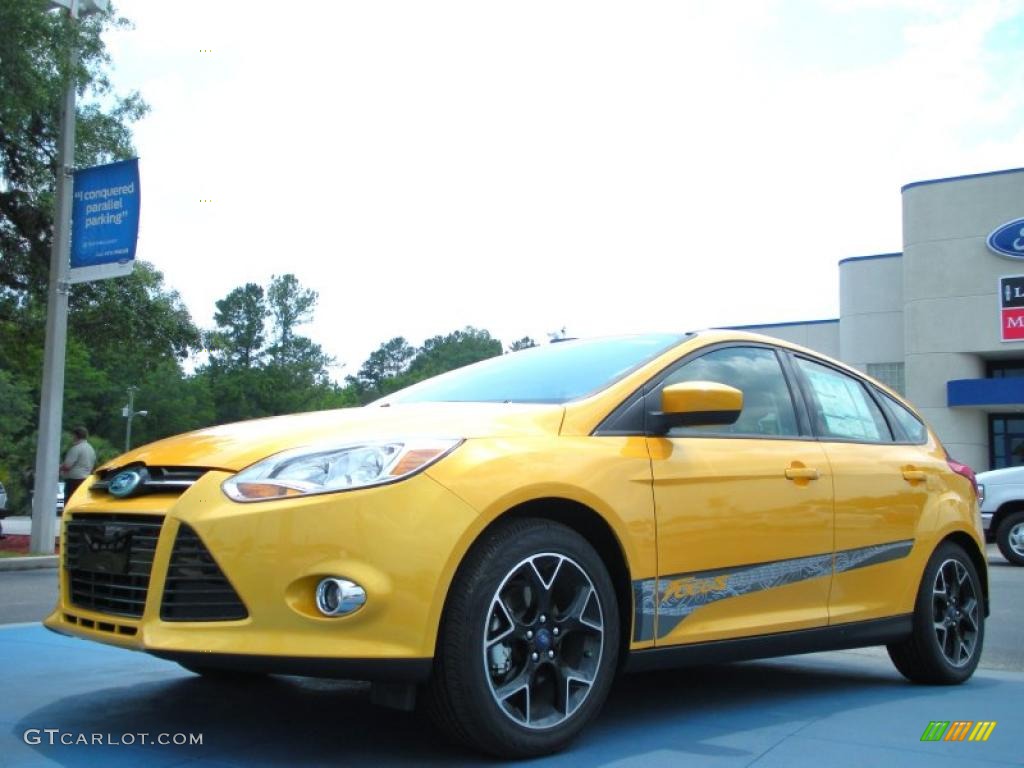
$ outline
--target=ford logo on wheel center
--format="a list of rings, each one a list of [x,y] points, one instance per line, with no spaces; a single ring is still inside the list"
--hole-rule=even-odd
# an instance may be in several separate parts
[[[997,254],[1017,259],[1024,259],[1024,218],[1019,218],[1002,225],[993,231],[986,240],[988,247]]]

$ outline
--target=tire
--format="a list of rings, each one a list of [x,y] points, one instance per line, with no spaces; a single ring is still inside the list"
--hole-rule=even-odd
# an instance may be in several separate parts
[[[982,652],[984,636],[984,597],[980,579],[972,560],[961,546],[948,541],[941,544],[932,555],[925,570],[915,604],[912,635],[906,640],[887,646],[890,657],[900,673],[913,682],[940,685],[959,684],[970,678],[978,664]]]
[[[996,534],[996,540],[999,550],[1007,561],[1016,566],[1024,566],[1024,511],[1017,511],[1008,515],[1001,521]]]
[[[619,651],[619,613],[613,585],[602,559],[585,539],[559,522],[523,518],[498,526],[477,543],[464,561],[450,589],[438,641],[434,671],[427,689],[427,708],[434,721],[452,740],[502,758],[526,758],[552,753],[566,746],[598,713],[607,696],[617,667]]]

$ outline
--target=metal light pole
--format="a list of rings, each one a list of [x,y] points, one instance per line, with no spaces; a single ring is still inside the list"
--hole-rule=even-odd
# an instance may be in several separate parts
[[[63,403],[69,286],[67,280],[70,257],[70,234],[72,199],[72,177],[74,166],[76,99],[74,72],[78,63],[78,52],[72,44],[68,57],[68,75],[60,118],[60,135],[58,151],[54,231],[51,256],[37,451],[36,457],[30,546],[33,553],[50,554],[54,552],[56,520],[56,505]],[[72,23],[77,24],[79,13],[106,9],[107,0],[53,0],[52,7],[66,8]]]
[[[122,410],[122,414],[126,419],[125,453],[130,450],[132,421],[135,416],[148,416],[148,411],[144,410],[134,411],[134,394],[139,388],[133,385],[127,388],[129,400],[127,405]]]

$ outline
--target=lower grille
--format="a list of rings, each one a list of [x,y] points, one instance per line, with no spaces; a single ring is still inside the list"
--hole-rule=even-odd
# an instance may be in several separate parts
[[[98,612],[138,618],[143,615],[154,555],[163,519],[156,515],[78,515],[67,522],[65,568],[68,574],[69,600],[73,605]]]
[[[168,621],[219,621],[245,619],[248,615],[246,608],[208,550],[191,527],[181,523],[175,542],[166,578],[161,608],[161,619]]]

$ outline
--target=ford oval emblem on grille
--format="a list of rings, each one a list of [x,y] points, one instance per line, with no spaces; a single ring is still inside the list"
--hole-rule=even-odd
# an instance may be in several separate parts
[[[1024,259],[1024,217],[1005,223],[992,232],[987,239],[987,245],[995,253],[1015,259]]]
[[[127,497],[136,491],[146,478],[147,472],[143,469],[130,469],[119,472],[108,482],[108,490],[110,494],[116,497],[121,498]]]

